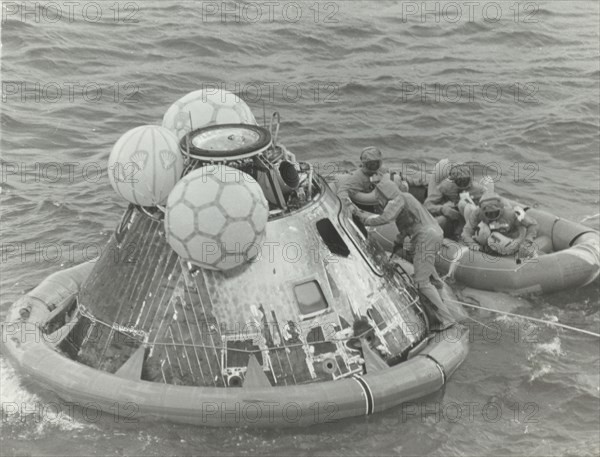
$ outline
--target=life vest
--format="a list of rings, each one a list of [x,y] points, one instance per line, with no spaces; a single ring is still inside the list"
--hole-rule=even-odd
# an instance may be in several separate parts
[[[514,254],[518,251],[525,234],[525,229],[523,228],[522,233],[519,237],[513,238],[506,236],[499,232],[492,232],[487,241],[487,245],[494,251],[502,255],[510,255]]]
[[[476,240],[482,244],[486,244],[492,250],[502,255],[511,255],[517,252],[526,234],[526,228],[519,225],[518,221],[524,217],[524,212],[522,208],[518,207],[504,207],[499,218],[492,221],[486,222],[482,211],[482,220],[479,225],[479,233]]]

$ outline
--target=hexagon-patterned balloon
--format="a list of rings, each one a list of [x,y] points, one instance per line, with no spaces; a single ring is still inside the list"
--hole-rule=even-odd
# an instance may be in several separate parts
[[[226,90],[216,89],[212,90],[197,90],[186,95],[177,101],[168,109],[163,118],[162,126],[171,131],[180,139],[193,129],[214,125],[227,124],[246,124],[257,125],[254,115],[248,105],[238,96]]]
[[[168,198],[164,223],[167,240],[171,246],[180,257],[203,268],[218,270],[230,270],[252,259],[260,252],[258,248],[264,237],[269,213],[268,204],[260,186],[251,176],[234,168],[222,165],[209,165],[196,170],[183,177],[172,190]]]

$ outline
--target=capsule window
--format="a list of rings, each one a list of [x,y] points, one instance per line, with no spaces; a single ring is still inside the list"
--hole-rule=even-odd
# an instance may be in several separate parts
[[[346,257],[350,256],[350,250],[333,224],[329,219],[321,219],[316,224],[317,229],[321,237],[331,252],[334,254]]]
[[[312,280],[307,282],[294,286],[294,292],[299,308],[301,315],[312,315],[328,309],[328,305],[318,281]]]

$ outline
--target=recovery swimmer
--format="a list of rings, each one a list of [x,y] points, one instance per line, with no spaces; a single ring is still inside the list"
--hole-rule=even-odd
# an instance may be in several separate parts
[[[458,207],[461,194],[468,193],[472,200],[477,203],[487,189],[480,184],[473,182],[471,170],[465,165],[455,165],[450,170],[449,176],[436,186],[430,186],[430,191],[428,196],[424,203],[425,208],[435,217],[442,228],[447,237],[454,239],[461,233],[465,220]]]
[[[437,289],[431,282],[432,277],[435,281],[436,286],[443,287],[443,283],[439,277],[435,267],[435,258],[442,244],[443,238],[443,232],[434,217],[409,193],[401,192],[397,185],[384,176],[376,186],[376,191],[379,202],[384,208],[382,215],[377,215],[362,211],[356,213],[365,226],[378,226],[394,221],[399,231],[396,242],[398,245],[402,245],[406,237],[410,237],[411,246],[414,251],[413,261],[414,271],[414,281],[419,291],[433,304],[433,309],[428,309],[431,321],[433,321],[432,330],[441,332],[457,323],[447,308]]]
[[[377,197],[374,191],[376,183],[380,181],[383,176],[388,176],[403,192],[408,192],[410,186],[427,184],[426,179],[418,177],[403,176],[400,172],[391,174],[383,165],[383,154],[378,148],[372,146],[362,149],[360,157],[360,167],[352,173],[341,178],[337,190],[337,194],[344,206],[354,213],[360,209],[355,205],[363,203],[368,206],[373,206],[377,205]]]

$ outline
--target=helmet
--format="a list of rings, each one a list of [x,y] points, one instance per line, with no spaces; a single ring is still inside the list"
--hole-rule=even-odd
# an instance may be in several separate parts
[[[480,200],[480,207],[486,220],[489,221],[495,221],[501,216],[503,208],[503,203],[501,198],[496,193],[488,191],[484,193]]]
[[[502,209],[497,207],[491,206],[485,206],[487,207],[483,208],[483,212],[485,217],[488,221],[493,221],[497,220],[500,216],[502,211]]]
[[[451,168],[449,175],[449,179],[455,183],[459,189],[465,189],[469,187],[472,181],[472,177],[470,169],[465,165],[456,165]]]
[[[378,171],[382,164],[383,157],[381,151],[377,148],[372,146],[364,149],[361,153],[360,159],[363,167],[370,172],[374,172]]]

